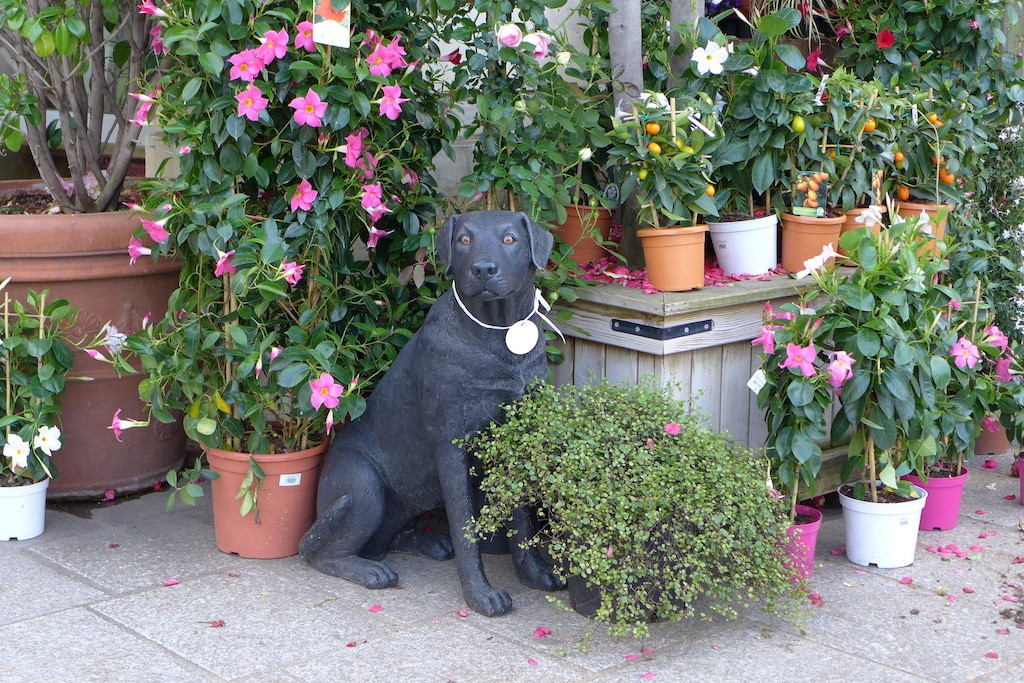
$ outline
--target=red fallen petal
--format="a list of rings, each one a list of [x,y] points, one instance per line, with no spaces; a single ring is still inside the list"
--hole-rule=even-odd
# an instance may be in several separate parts
[[[957,557],[963,559],[967,557],[968,553],[964,551],[957,551],[955,554]]]
[[[997,470],[999,466],[996,460],[989,458],[984,461],[982,468],[986,470]]]
[[[939,552],[940,548],[938,546],[932,545],[925,549],[929,552]]]
[[[642,654],[649,654],[654,652],[655,651],[651,648],[642,648],[641,651]]]
[[[223,619],[219,619],[213,621],[207,622],[211,628],[218,628],[223,627],[227,624]]]
[[[964,586],[962,590],[963,590],[963,592],[968,594],[972,594],[976,592],[973,588]]]
[[[975,511],[975,514],[979,515],[983,515],[986,514],[984,510],[980,510],[980,509]]]
[[[647,672],[643,674],[642,673],[641,679],[646,680],[650,680],[655,678],[656,674],[653,672]]]
[[[369,607],[369,611],[373,613],[377,613],[382,612],[384,608],[380,605],[373,605]]]
[[[969,548],[971,552],[983,552],[985,547],[977,545],[973,545]]]
[[[633,661],[638,659],[638,656],[634,654],[629,654],[625,656],[625,660],[628,661]]]
[[[163,581],[163,585],[166,586],[173,586],[178,585],[181,583],[179,579],[173,578],[171,579],[167,579]]]
[[[820,599],[821,595],[814,593],[808,594],[808,598],[812,600],[819,599]]]
[[[107,489],[104,493],[103,501],[108,502],[114,500],[117,492],[113,489]]]
[[[465,618],[469,616],[469,610],[467,609],[460,609],[455,612],[456,616],[463,618]]]
[[[547,627],[541,626],[536,629],[533,634],[533,637],[538,638],[542,638],[547,636],[551,634],[551,630]]]
[[[1012,564],[1019,564],[1024,563],[1024,557],[1018,556],[1017,556],[1012,560]]]
[[[824,606],[825,602],[821,599],[814,599],[810,601],[812,605],[820,607],[820,606]]]
[[[908,585],[912,583],[913,579],[909,576],[905,576],[900,579],[900,583],[904,585]]]
[[[830,550],[830,554],[834,556],[841,556],[845,554],[845,547],[846,546],[842,545]]]
[[[1008,628],[998,628],[1000,629],[996,629],[996,633],[1002,635],[1008,635],[1010,631],[1009,630]]]
[[[352,648],[357,646],[357,642],[355,641],[350,641],[346,643],[346,647]]]
[[[987,652],[984,656],[987,658],[994,659],[998,659],[999,657],[998,653],[994,652]]]
[[[956,543],[950,543],[944,547],[948,550],[954,552],[958,550],[959,549]]]
[[[990,537],[996,535],[997,531],[984,531],[979,534],[979,538],[982,539]]]
[[[240,575],[240,573],[236,572],[228,572],[227,576],[228,575],[230,577],[239,577]]]
[[[536,660],[532,658],[527,658],[527,663],[532,666],[536,666],[539,664]]]
[[[1014,494],[1011,494],[1004,496],[1005,501],[1006,500],[1016,500],[1017,496]]]
[[[109,549],[116,549],[120,547],[120,544],[116,543],[110,543],[105,546]]]
[[[722,646],[721,645],[716,643],[711,645],[711,649],[712,649],[716,651],[720,650]]]

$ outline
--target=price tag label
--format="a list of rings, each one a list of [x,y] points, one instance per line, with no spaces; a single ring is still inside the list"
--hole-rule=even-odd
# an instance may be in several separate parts
[[[289,487],[300,486],[302,475],[301,473],[296,473],[294,474],[282,474],[279,478],[279,487]]]
[[[829,75],[827,74],[823,76],[818,88],[814,101],[814,105],[815,104],[819,106],[824,106],[824,102],[822,100],[823,95],[825,91],[826,85]]]
[[[750,379],[748,380],[747,385],[749,389],[757,395],[761,389],[766,383],[766,377],[764,372],[762,369],[758,369]]]
[[[351,19],[351,4],[346,4],[339,9],[333,9],[332,0],[316,0],[314,16],[313,39],[315,43],[346,48],[350,47]]]

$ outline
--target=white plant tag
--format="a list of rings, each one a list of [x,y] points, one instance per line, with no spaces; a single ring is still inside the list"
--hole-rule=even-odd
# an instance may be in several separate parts
[[[537,325],[529,320],[520,320],[511,326],[506,333],[505,342],[508,349],[513,353],[517,355],[525,355],[535,348],[539,339],[539,331]]]
[[[763,386],[766,384],[766,377],[763,369],[758,369],[750,379],[748,380],[747,385],[753,393],[758,394]]]
[[[300,485],[302,476],[300,472],[293,474],[282,474],[279,478],[279,487],[291,487]]]
[[[331,5],[331,0],[317,0],[314,16],[313,39],[315,43],[346,48],[350,47],[350,40],[351,4],[346,4],[341,10],[334,10]]]
[[[822,101],[822,97],[824,93],[829,75],[827,74],[823,76],[818,88],[815,99],[814,100],[814,104],[818,106],[824,106],[824,102]]]
[[[917,104],[913,104],[911,112],[912,116],[912,120],[913,124],[917,125],[919,120],[919,113],[918,109]]]

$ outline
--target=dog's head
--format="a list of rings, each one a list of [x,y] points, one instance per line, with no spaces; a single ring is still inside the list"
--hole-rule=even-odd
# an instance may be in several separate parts
[[[553,244],[553,236],[521,212],[497,211],[479,211],[453,216],[446,221],[436,237],[436,248],[447,274],[451,275],[467,295],[484,300],[499,299],[532,283],[535,270],[546,266]]]

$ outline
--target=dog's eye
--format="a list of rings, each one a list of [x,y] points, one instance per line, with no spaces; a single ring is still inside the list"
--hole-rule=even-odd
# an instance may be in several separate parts
[[[503,243],[507,245],[511,245],[512,244],[516,241],[514,236],[512,235],[505,235],[502,240]]]
[[[459,243],[463,245],[469,245],[472,241],[470,237],[469,236],[464,234],[459,237]]]

